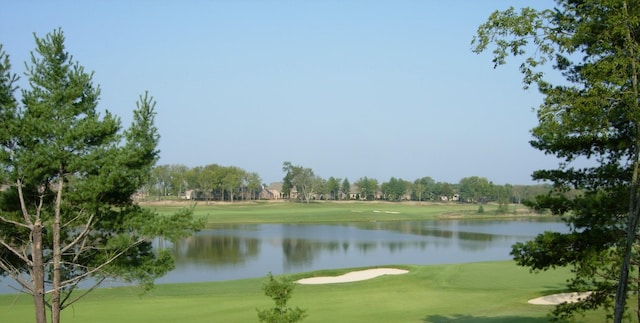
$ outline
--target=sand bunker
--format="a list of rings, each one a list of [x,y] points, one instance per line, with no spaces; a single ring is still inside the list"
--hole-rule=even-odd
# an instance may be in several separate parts
[[[534,299],[528,301],[529,304],[540,305],[557,305],[565,302],[570,303],[574,303],[589,296],[592,292],[583,292],[581,293],[575,292],[571,293],[563,293],[545,296]]]
[[[374,278],[379,276],[386,275],[395,275],[408,273],[407,270],[388,268],[376,268],[372,269],[350,272],[340,276],[326,277],[316,277],[301,279],[295,282],[302,284],[321,284],[342,283],[360,281]]]

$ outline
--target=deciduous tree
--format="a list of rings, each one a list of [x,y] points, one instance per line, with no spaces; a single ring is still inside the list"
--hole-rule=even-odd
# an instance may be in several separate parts
[[[333,177],[329,177],[329,178],[326,183],[326,189],[329,194],[329,199],[334,200],[338,198],[338,196],[340,189],[340,180],[339,178],[337,179]]]
[[[354,183],[359,189],[361,197],[367,200],[375,200],[375,195],[378,189],[378,182],[376,179],[372,179],[365,177],[363,177]]]
[[[341,187],[341,191],[343,194],[345,199],[350,199],[351,187],[351,185],[347,177],[342,182]]]

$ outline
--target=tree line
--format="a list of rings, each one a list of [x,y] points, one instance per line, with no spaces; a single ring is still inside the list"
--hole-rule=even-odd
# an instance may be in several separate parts
[[[330,177],[326,178],[316,175],[313,169],[288,162],[283,163],[283,174],[281,193],[283,198],[308,202],[315,200],[373,200],[396,201],[455,201],[471,203],[520,203],[533,199],[538,195],[548,193],[552,188],[550,184],[525,185],[496,184],[484,177],[474,176],[462,178],[458,183],[439,182],[428,176],[410,180],[392,177],[388,181],[380,182],[377,178],[361,177],[352,184],[348,178]],[[256,172],[250,172],[235,166],[223,166],[212,164],[190,168],[181,164],[169,164],[154,167],[151,172],[151,180],[142,190],[145,197],[149,199],[175,199],[186,198],[188,190],[193,192],[189,199],[224,201],[256,200],[261,198],[261,190],[268,187]]]

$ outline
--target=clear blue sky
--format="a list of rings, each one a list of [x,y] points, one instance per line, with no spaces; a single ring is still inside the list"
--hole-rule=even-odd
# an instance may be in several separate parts
[[[126,127],[130,122],[137,97],[147,89],[157,102],[157,122],[161,135],[161,164],[182,164],[192,167],[215,163],[224,166],[237,166],[260,175],[265,183],[282,180],[281,165],[285,160],[309,168],[322,177],[348,178],[352,182],[365,176],[384,182],[392,176],[412,181],[425,176],[454,184],[466,176],[482,176],[498,184],[530,184],[533,170],[556,167],[558,162],[529,146],[530,130],[537,122],[534,110],[542,100],[536,89],[523,90],[516,62],[494,70],[490,55],[472,54],[470,42],[478,26],[495,10],[530,5],[553,7],[553,1],[462,1],[270,1],[212,1],[5,1],[0,12],[0,41],[11,58],[15,73],[22,75],[25,63],[34,47],[33,32],[41,37],[59,27],[65,32],[67,49],[88,71],[95,71],[94,82],[102,91],[99,107],[120,115]]]

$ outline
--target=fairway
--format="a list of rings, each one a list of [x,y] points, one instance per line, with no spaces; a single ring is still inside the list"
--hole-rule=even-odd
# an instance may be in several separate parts
[[[511,261],[447,265],[421,266],[388,266],[410,270],[406,275],[387,275],[359,282],[321,285],[297,285],[290,306],[307,309],[309,316],[303,322],[437,322],[548,322],[547,314],[553,307],[527,304],[529,299],[562,291],[569,271],[559,270],[533,275],[527,269],[518,267]],[[63,322],[257,322],[256,310],[271,307],[273,302],[261,292],[262,278],[208,283],[159,285],[147,295],[140,296],[137,289],[129,287],[97,290],[71,308],[63,311]],[[0,300],[0,314],[4,322],[24,322],[33,320],[31,299],[25,296],[1,295]],[[332,276],[346,273],[351,270],[345,269],[290,275],[294,279],[316,276]],[[583,322],[601,322],[606,319],[601,311],[579,320]]]
[[[140,204],[163,214],[170,214],[184,207],[194,207],[195,216],[206,218],[209,225],[222,224],[271,223],[304,223],[343,222],[384,221],[403,221],[442,218],[464,218],[531,216],[535,215],[521,205],[511,205],[509,214],[496,214],[497,205],[490,204],[484,205],[484,214],[477,213],[478,205],[465,203],[411,202],[350,201],[327,201],[313,202],[309,204],[304,203],[281,201],[223,202],[209,202],[205,201],[191,202],[164,202],[160,201]]]

